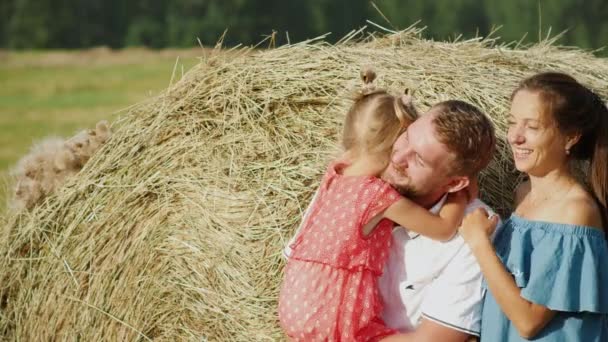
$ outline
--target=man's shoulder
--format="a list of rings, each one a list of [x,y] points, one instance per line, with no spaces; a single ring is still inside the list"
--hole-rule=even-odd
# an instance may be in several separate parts
[[[487,212],[489,216],[493,215],[497,215],[497,213],[487,204],[478,198],[469,203],[467,207],[465,209],[465,215],[469,213],[478,208],[482,208],[487,211]],[[502,217],[501,219],[499,215],[498,218],[499,219],[494,232],[492,235],[493,239],[496,235],[497,231],[501,228],[502,222]],[[465,249],[468,249],[468,246],[465,246]],[[458,233],[457,236],[459,236]],[[464,240],[463,243],[464,245]]]
[[[421,250],[420,254],[424,255],[428,258],[435,260],[440,260],[444,267],[451,267],[455,265],[460,265],[469,264],[477,265],[471,250],[462,237],[457,233],[451,240],[444,242],[434,240],[427,237],[421,236],[411,241],[408,248],[415,247]],[[479,199],[475,199],[469,203],[465,209],[465,215],[478,208],[482,208],[486,210],[490,216],[496,212],[486,203]],[[498,225],[500,227],[500,220]]]
[[[494,214],[495,212],[491,207],[480,199],[478,198],[475,199],[469,203],[465,209],[465,214],[467,214],[478,208],[482,208],[489,212],[487,213],[490,214]]]
[[[399,227],[393,231],[394,244],[393,249],[404,249],[406,254],[411,258],[409,260],[417,262],[423,260],[434,260],[442,268],[448,265],[461,263],[463,259],[475,259],[467,244],[458,233],[450,241],[438,241],[422,235],[407,231]],[[465,214],[469,213],[477,208],[483,208],[490,214],[495,214],[494,210],[488,205],[479,199],[475,199],[469,203],[465,210]]]

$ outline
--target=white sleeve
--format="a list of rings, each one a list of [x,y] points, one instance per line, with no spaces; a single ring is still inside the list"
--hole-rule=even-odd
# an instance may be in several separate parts
[[[295,240],[299,234],[301,229],[302,229],[302,225],[304,222],[308,217],[311,209],[317,198],[317,196],[319,191],[318,188],[313,197],[306,210],[305,211],[300,224],[296,230],[294,236],[290,239],[286,245],[283,250],[283,257],[287,259],[291,256],[292,252],[291,246],[295,241]]]
[[[421,308],[423,317],[445,326],[473,335],[479,336],[483,295],[482,290],[482,274],[476,259],[467,245],[463,241],[463,246],[442,272],[433,280],[424,296]]]

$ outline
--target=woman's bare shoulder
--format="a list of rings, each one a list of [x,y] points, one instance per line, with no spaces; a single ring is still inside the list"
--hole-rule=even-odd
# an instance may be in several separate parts
[[[593,197],[581,187],[570,193],[564,200],[562,205],[554,213],[559,221],[568,224],[586,226],[602,230],[602,219],[601,208]]]

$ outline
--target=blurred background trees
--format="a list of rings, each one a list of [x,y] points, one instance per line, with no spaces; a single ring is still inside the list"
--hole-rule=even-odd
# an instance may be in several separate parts
[[[312,38],[327,32],[332,32],[328,39],[335,42],[352,29],[365,25],[366,18],[392,29],[402,29],[419,20],[421,25],[428,27],[425,34],[430,38],[449,39],[460,33],[465,37],[488,34],[495,26],[503,26],[497,35],[508,41],[519,40],[527,33],[526,42],[538,41],[539,29],[545,34],[551,26],[553,34],[568,30],[559,44],[593,48],[603,47],[608,41],[608,1],[604,0],[433,0],[379,0],[373,1],[391,22],[386,22],[369,0],[132,0],[0,0],[0,48],[16,49],[81,48],[104,45],[114,48],[129,46],[168,47],[189,47],[197,45],[197,37],[204,45],[213,45],[227,28],[226,45],[255,44],[276,30],[278,43],[285,43],[288,35],[292,42]]]

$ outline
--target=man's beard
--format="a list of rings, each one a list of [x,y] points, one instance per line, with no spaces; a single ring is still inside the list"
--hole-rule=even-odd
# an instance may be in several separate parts
[[[384,181],[385,181],[389,183],[393,188],[403,196],[406,197],[410,199],[414,199],[422,194],[418,190],[414,188],[414,186],[410,184],[404,185],[394,184],[397,182],[391,178],[394,178],[386,175],[386,174],[381,177]]]
[[[420,195],[419,191],[415,190],[413,186],[409,185],[403,185],[391,184],[393,188],[403,196],[409,199],[414,199]]]

